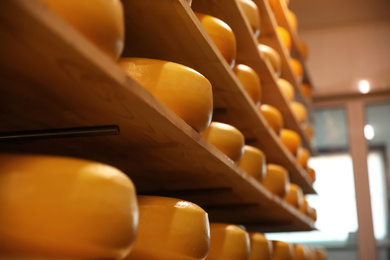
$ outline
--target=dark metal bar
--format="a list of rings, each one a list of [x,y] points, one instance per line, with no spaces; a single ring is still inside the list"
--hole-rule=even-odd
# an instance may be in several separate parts
[[[40,130],[24,131],[20,131],[0,133],[0,142],[21,141],[31,140],[48,139],[60,138],[81,137],[95,136],[110,135],[118,135],[120,131],[118,126],[114,125],[109,126],[102,126],[86,127],[72,128],[52,129]]]

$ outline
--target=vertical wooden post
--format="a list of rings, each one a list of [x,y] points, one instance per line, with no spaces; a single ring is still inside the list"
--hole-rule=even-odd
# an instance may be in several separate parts
[[[367,157],[368,153],[367,144],[364,135],[365,116],[364,103],[361,101],[354,100],[347,103],[347,109],[349,132],[349,142],[350,152],[353,160],[353,164],[355,184],[355,190],[357,207],[358,227],[358,244],[359,260],[365,260],[369,259],[373,260],[377,259],[376,243],[373,230],[372,212],[371,207],[370,193],[368,172]]]

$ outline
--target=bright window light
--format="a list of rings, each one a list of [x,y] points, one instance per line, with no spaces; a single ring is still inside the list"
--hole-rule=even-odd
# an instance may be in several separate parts
[[[359,91],[364,94],[368,93],[370,90],[370,85],[369,81],[365,80],[360,80],[358,84],[359,88]]]
[[[366,124],[364,127],[364,134],[366,139],[368,140],[372,140],[374,138],[375,134],[374,129],[372,125]]]

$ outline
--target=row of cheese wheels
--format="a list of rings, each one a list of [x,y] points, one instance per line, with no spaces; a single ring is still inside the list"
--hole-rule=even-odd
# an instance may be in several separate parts
[[[249,233],[239,226],[220,223],[209,223],[208,215],[202,208],[190,202],[172,198],[152,196],[136,196],[136,190],[131,180],[118,169],[104,164],[80,159],[54,156],[10,154],[1,154],[0,159],[0,259],[116,259],[149,260],[200,260],[204,259],[217,260],[227,259],[238,260],[272,259],[277,260],[310,259],[325,259],[324,255],[316,251],[317,258],[301,245],[293,247],[287,243],[274,241],[271,245],[261,233]]]

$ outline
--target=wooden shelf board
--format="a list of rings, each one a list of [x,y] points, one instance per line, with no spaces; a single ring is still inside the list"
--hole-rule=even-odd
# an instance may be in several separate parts
[[[158,101],[148,92],[124,74],[118,66],[75,31],[60,20],[37,1],[28,1],[17,0],[3,2],[0,18],[5,26],[0,26],[0,36],[2,40],[0,67],[0,90],[2,98],[0,109],[0,119],[3,123],[0,127],[0,132],[76,127],[85,127],[115,125],[119,127],[120,133],[116,135],[64,138],[11,142],[2,142],[0,152],[37,153],[77,157],[103,162],[117,167],[129,175],[134,182],[139,193],[148,193],[193,191],[193,195],[183,194],[194,198],[194,202],[209,207],[252,204],[252,215],[259,215],[263,212],[270,212],[267,221],[272,221],[273,216],[283,215],[298,230],[306,230],[312,228],[312,223],[284,205],[280,200],[265,190],[262,186],[240,169],[231,161]],[[236,217],[235,221],[244,223],[249,221],[251,214]],[[212,198],[195,191],[215,191],[219,195]],[[223,216],[211,212],[209,217],[223,220],[224,215],[227,219],[229,215],[226,210]],[[250,219],[250,223],[261,224],[262,218],[258,221]]]

